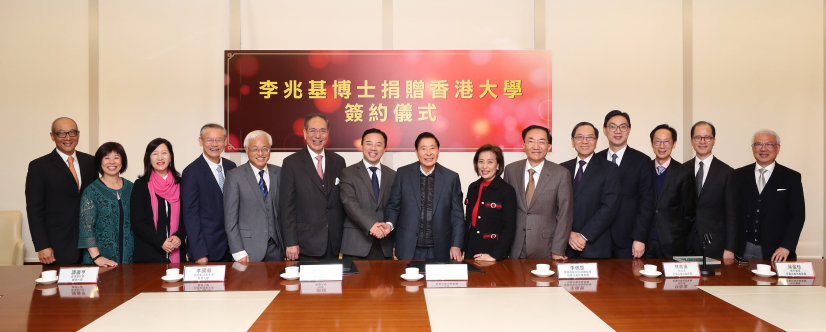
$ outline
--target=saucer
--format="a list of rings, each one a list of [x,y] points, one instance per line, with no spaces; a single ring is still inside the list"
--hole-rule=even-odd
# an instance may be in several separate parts
[[[281,278],[285,280],[294,280],[299,279],[299,275],[291,276],[287,276],[287,274],[286,273],[282,273],[281,275],[280,273]]]
[[[532,270],[531,273],[537,276],[542,277],[548,277],[554,275],[555,272],[552,270],[550,270],[546,272],[541,272],[537,270]]]
[[[410,276],[406,274],[402,274],[401,277],[407,281],[415,281],[419,280],[425,276],[423,274],[419,274],[416,276]]]
[[[53,278],[55,279],[47,280],[42,279],[44,278],[39,278],[34,281],[38,284],[51,284],[57,282],[58,278],[58,277]]]
[[[170,276],[163,276],[161,279],[166,282],[175,282],[179,281],[183,279],[183,274],[179,274],[178,276],[168,277]]]
[[[772,277],[776,275],[776,272],[770,270],[768,274],[764,274],[758,273],[758,270],[754,269],[756,270],[752,270],[753,273],[758,276],[763,277]]]
[[[646,277],[654,278],[658,277],[662,275],[662,272],[658,271],[654,271],[656,272],[652,274],[648,274],[644,271],[646,270],[640,270],[639,273]]]

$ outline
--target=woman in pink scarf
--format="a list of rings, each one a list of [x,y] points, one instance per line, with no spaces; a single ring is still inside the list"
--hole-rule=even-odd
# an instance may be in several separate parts
[[[134,263],[179,263],[188,261],[186,243],[186,234],[184,224],[181,220],[180,191],[180,173],[175,169],[173,148],[170,142],[162,138],[156,138],[148,144],[144,158],[144,173],[135,182],[132,194],[131,209],[132,228],[135,235],[135,247],[133,257]]]

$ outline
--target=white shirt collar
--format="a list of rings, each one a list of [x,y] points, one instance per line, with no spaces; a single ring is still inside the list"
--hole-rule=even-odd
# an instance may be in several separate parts
[[[60,155],[64,162],[69,162],[67,161],[70,156],[65,154],[61,151],[59,149],[55,149],[59,155]],[[76,149],[71,156],[75,162],[76,161],[77,161],[76,153]]]
[[[767,170],[766,175],[772,173],[776,165],[776,161],[766,167],[764,168]],[[759,164],[755,163],[756,167],[755,166],[755,171],[759,176],[759,170],[764,167],[761,167]]]
[[[321,154],[317,154],[311,149],[310,148],[308,144],[307,147],[307,148],[309,152],[312,159],[316,159],[317,156],[321,155],[322,157],[326,157],[325,153],[326,149],[323,149]],[[323,158],[322,159],[323,161]]]
[[[612,161],[612,155],[615,154],[617,155],[617,163],[619,164],[621,161],[628,147],[627,143],[623,148],[616,152],[613,152],[609,147],[606,154],[607,156],[607,160]]]
[[[589,156],[584,159],[580,159],[580,158],[577,154],[577,163],[578,165],[580,160],[584,160],[586,162],[586,166],[588,164],[594,155],[593,151]]]
[[[251,163],[249,163],[250,166],[254,173],[254,174],[258,175],[260,170],[257,168]],[[265,167],[263,169],[265,175],[268,174],[268,168],[266,164]]]
[[[436,168],[435,164],[434,166],[429,172],[425,172],[420,163],[420,171],[423,175],[428,176],[434,172]]]
[[[526,164],[524,172],[526,172],[530,169],[535,169],[533,170],[537,173],[535,174],[540,174],[544,166],[545,162],[545,160],[535,167],[531,167],[530,161],[528,160],[526,160]]]
[[[224,159],[219,157],[219,163],[217,164],[212,162],[206,155],[202,153],[203,158],[205,159],[209,166],[211,170],[215,171],[216,166],[217,166],[221,165],[223,170],[222,160]]]
[[[709,155],[706,159],[702,160],[698,158],[695,154],[695,169],[699,169],[699,163],[702,161],[704,165],[704,170],[706,170],[707,171],[712,162],[714,157],[713,154]]]
[[[381,169],[381,163],[380,163],[375,166],[372,165],[364,159],[363,158],[363,163],[368,172],[373,173],[370,171],[370,167],[377,167],[377,174],[380,173]]]

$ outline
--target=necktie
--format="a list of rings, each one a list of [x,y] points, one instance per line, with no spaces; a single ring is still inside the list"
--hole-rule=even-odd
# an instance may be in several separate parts
[[[73,165],[74,158],[70,156],[67,160],[69,169],[75,181],[78,186],[78,191],[80,188],[80,183],[75,169]]]
[[[372,173],[372,175],[371,180],[375,196],[376,201],[378,202],[379,200],[379,190],[380,192],[379,184],[376,172],[378,168],[376,167],[369,167],[369,168]]]
[[[763,168],[761,168],[757,170],[761,173],[760,174],[758,182],[758,189],[759,193],[762,193],[762,191],[764,188],[766,184],[766,181],[764,175],[766,171],[767,173],[767,169]]]
[[[657,166],[657,175],[660,175],[664,172],[665,168],[666,167],[661,166]]]
[[[528,170],[529,179],[526,190],[526,199],[527,207],[530,207],[532,197],[534,193],[535,189],[535,184],[533,175],[537,172],[536,171],[532,169]]]
[[[698,170],[695,177],[696,189],[696,193],[699,198],[699,196],[703,185],[704,167],[704,162],[700,161]]]
[[[268,194],[268,189],[263,177],[264,173],[264,170],[260,170],[259,172],[259,176],[260,180],[259,179],[258,185],[265,198],[267,198]]]
[[[322,162],[323,156],[319,155],[320,156],[316,156],[317,161],[317,172],[320,178],[323,179],[324,177],[324,173],[322,165],[323,165]]]
[[[218,176],[218,183],[221,190],[223,193],[223,186],[225,181],[223,172],[222,171],[222,167],[221,165],[217,165],[216,169]]]
[[[618,158],[617,154],[613,154],[612,157],[612,163],[613,163],[619,166],[617,162],[617,158]]]
[[[579,166],[580,166],[576,173],[573,183],[573,190],[576,191],[578,185],[583,175],[583,169],[586,163],[586,161],[582,160],[579,161]]]

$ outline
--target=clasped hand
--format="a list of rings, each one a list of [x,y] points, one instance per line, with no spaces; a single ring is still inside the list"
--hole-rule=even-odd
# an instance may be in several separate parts
[[[166,239],[163,244],[162,248],[165,252],[170,253],[176,249],[181,246],[181,241],[178,237],[173,235],[172,237]]]
[[[377,222],[371,227],[370,232],[371,235],[379,239],[381,239],[385,237],[391,232],[391,228],[390,224],[379,222]]]

